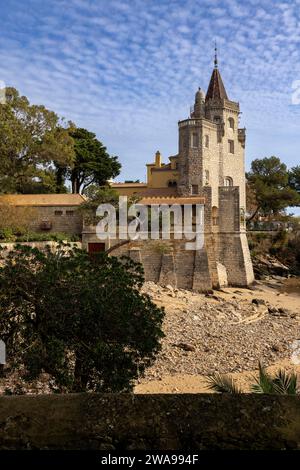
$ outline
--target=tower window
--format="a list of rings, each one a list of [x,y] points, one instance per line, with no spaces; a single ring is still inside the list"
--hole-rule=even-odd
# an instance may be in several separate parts
[[[208,148],[209,148],[209,136],[207,135],[205,135],[205,147]]]
[[[234,141],[232,140],[228,140],[228,149],[229,153],[234,154]]]
[[[234,120],[231,116],[228,120],[229,125],[229,129],[230,128],[234,130]]]
[[[207,169],[205,172],[205,184],[208,185],[209,183],[209,172]]]
[[[198,185],[192,185],[192,195],[194,195],[198,194]]]
[[[233,186],[233,182],[232,178],[228,176],[228,177],[225,178],[224,182],[225,186]]]
[[[192,136],[192,147],[194,148],[198,148],[199,144],[199,137],[198,133],[193,133]]]

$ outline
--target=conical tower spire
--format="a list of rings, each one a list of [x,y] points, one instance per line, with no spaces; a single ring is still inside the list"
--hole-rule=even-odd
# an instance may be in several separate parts
[[[206,101],[211,100],[220,100],[224,99],[228,100],[228,97],[218,68],[217,47],[216,42],[215,44],[214,69],[212,73],[212,74],[209,85],[206,95]]]

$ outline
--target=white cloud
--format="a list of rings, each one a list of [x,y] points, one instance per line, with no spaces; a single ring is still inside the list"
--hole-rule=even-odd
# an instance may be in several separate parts
[[[240,2],[233,0],[215,1],[207,0],[167,1],[123,0],[106,2],[102,0],[56,0],[43,4],[37,0],[28,0],[26,4],[11,0],[2,10],[4,28],[1,33],[0,79],[18,88],[34,102],[42,102],[67,118],[95,131],[111,152],[119,155],[125,170],[124,177],[141,177],[144,173],[144,164],[159,147],[165,155],[176,152],[177,138],[177,120],[186,117],[197,87],[206,88],[212,68],[214,40],[218,43],[220,68],[229,96],[241,102],[243,122],[253,134],[249,141],[255,142],[254,135],[261,129],[276,131],[279,122],[294,133],[300,144],[298,107],[290,106],[292,81],[300,78],[299,44],[300,40],[299,24],[300,18],[298,1],[271,3],[267,0]],[[295,161],[296,155],[291,147],[281,156],[289,163]],[[256,149],[252,142],[251,149]],[[248,154],[249,158],[257,156]]]

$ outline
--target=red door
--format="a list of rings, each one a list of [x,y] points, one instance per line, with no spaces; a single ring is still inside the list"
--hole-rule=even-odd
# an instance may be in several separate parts
[[[105,243],[88,243],[88,253],[91,254],[95,253],[104,252],[105,250]]]

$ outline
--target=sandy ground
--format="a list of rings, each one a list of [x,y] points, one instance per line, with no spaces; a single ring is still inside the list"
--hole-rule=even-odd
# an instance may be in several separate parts
[[[288,280],[284,282],[279,279],[271,279],[268,281],[258,281],[253,289],[231,288],[227,288],[215,292],[216,295],[229,302],[234,300],[242,303],[246,301],[252,302],[252,298],[261,299],[275,307],[286,309],[296,314],[300,319],[300,293],[298,289],[300,285],[299,280]],[[135,393],[211,393],[207,386],[207,381],[206,376],[194,374],[178,374],[174,373],[159,377],[159,380],[145,378],[135,386]],[[295,371],[300,377],[300,367],[299,350],[295,356],[290,353],[287,356],[271,364],[266,370],[272,373],[283,367],[286,371]],[[255,369],[230,374],[236,381],[243,391],[250,391],[250,386],[255,382],[254,378],[259,372]],[[167,295],[163,295],[159,294],[155,300],[158,305],[165,306],[166,311],[173,311],[177,309],[183,309],[187,303],[184,300],[172,298]],[[200,298],[202,294],[192,294],[195,299]],[[299,320],[295,323],[295,328],[299,328]]]

